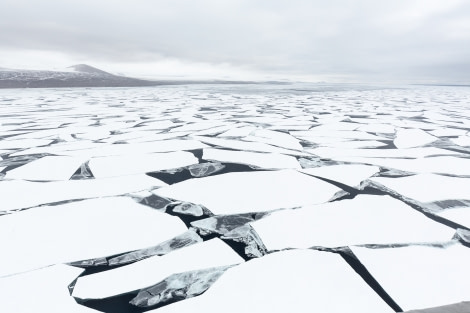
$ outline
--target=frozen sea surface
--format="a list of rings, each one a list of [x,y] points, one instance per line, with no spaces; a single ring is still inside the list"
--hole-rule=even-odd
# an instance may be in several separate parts
[[[246,85],[191,85],[127,88],[6,89],[0,91],[0,312],[206,312],[268,311],[273,312],[397,312],[412,310],[435,312],[441,308],[469,311],[468,266],[470,247],[470,88],[429,86],[382,87],[349,85],[300,84],[250,84]]]

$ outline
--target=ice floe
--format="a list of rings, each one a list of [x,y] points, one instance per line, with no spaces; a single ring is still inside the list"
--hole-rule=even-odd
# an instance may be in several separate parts
[[[140,173],[140,175],[134,175],[97,179],[59,181],[45,182],[33,182],[21,180],[6,180],[0,181],[0,194],[2,194],[2,200],[0,203],[0,212],[13,211],[50,203],[72,200],[110,196],[119,195],[166,186],[167,184],[155,178]]]
[[[292,250],[270,254],[258,259],[254,259],[235,267],[229,269],[203,294],[197,297],[178,302],[150,312],[177,312],[181,313],[190,312],[219,312],[222,306],[226,312],[286,312],[290,311],[305,312],[394,312],[347,264],[339,255],[330,253],[311,250]]]
[[[98,157],[90,159],[89,166],[95,178],[101,178],[117,176],[122,176],[142,173],[155,171],[182,167],[198,163],[198,160],[192,153],[183,151],[178,151],[176,152],[160,153],[140,154],[121,156]]]
[[[333,247],[367,244],[400,244],[418,242],[442,242],[450,240],[455,232],[453,229],[431,220],[406,204],[388,196],[360,195],[350,200],[344,200],[291,210],[284,210],[275,212],[264,218],[251,223],[268,250],[276,250],[288,248],[306,248],[314,246]]]
[[[287,168],[300,169],[300,165],[296,158],[292,156],[276,153],[262,153],[243,151],[238,151],[218,149],[204,149],[202,158],[206,160],[214,160],[222,162],[244,164],[253,166],[258,168],[269,169],[285,169]]]
[[[49,181],[68,180],[76,171],[86,159],[78,157],[56,156],[46,156],[30,162],[22,166],[7,171],[5,179],[10,179],[42,181]]]
[[[419,174],[409,176],[396,178],[378,177],[374,177],[369,180],[372,182],[377,183],[403,196],[422,202],[430,202],[454,199],[465,199],[470,200],[470,178],[451,177],[447,176],[432,174]]]
[[[394,145],[400,149],[405,148],[409,148],[423,146],[439,139],[433,136],[426,132],[420,129],[399,129],[396,133],[396,137],[394,140]]]
[[[43,206],[0,217],[0,238],[9,238],[0,242],[0,248],[4,254],[10,257],[0,259],[0,276],[22,272],[50,265],[112,255],[151,246],[169,239],[182,233],[187,229],[180,219],[139,204],[129,197],[113,197],[74,202],[52,206]]]
[[[373,249],[362,247],[351,247],[351,249],[361,262],[378,282],[403,310],[421,309],[455,303],[468,300],[468,277],[470,277],[470,249],[457,243],[444,248],[428,246],[409,246],[393,248]]]
[[[187,201],[203,205],[215,214],[229,214],[266,211],[284,208],[290,208],[310,204],[322,203],[328,201],[342,189],[318,179],[292,170],[281,170],[279,171],[263,171],[231,173],[208,177],[188,180],[155,190],[156,195],[174,199]]]
[[[242,258],[220,239],[215,238],[201,243],[196,244],[174,251],[163,256],[154,256],[135,263],[111,270],[99,273],[81,277],[78,279],[73,292],[74,297],[82,299],[97,299],[109,297],[144,288],[149,287],[161,281],[172,274],[221,266],[233,265],[244,262]]]
[[[2,295],[0,303],[0,312],[6,312],[25,313],[38,312],[61,313],[67,312],[74,313],[98,313],[98,311],[79,305],[70,295],[68,287],[84,270],[79,268],[60,264],[52,266],[48,267],[26,273],[0,278],[0,288]],[[24,297],[27,292],[27,298]]]
[[[381,170],[376,166],[349,164],[342,164],[340,165],[333,165],[302,169],[300,172],[311,175],[324,178],[347,185],[351,187],[355,187],[359,185],[363,181],[367,179],[375,174]]]

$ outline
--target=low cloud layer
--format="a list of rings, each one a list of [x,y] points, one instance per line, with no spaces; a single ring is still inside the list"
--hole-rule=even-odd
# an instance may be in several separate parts
[[[157,75],[195,76],[199,75],[230,76],[230,70],[237,76],[280,77],[364,81],[374,80],[463,82],[470,80],[470,19],[470,2],[463,0],[408,0],[386,1],[360,0],[356,1],[334,0],[326,2],[317,0],[267,1],[230,0],[224,1],[209,0],[113,1],[4,0],[0,5],[0,66],[49,67],[68,62],[76,63],[84,61],[142,75]]]

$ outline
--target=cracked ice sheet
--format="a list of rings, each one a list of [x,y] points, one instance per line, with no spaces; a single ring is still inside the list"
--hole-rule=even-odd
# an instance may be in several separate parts
[[[396,137],[394,140],[394,145],[398,148],[409,148],[423,146],[430,143],[440,139],[420,129],[399,129],[396,133]]]
[[[133,199],[126,197],[114,197],[79,201],[55,206],[43,206],[0,217],[0,246],[3,256],[0,260],[0,277],[11,274],[18,273],[54,264],[96,258],[148,247],[176,236],[187,230],[183,222],[178,218],[137,203]]]
[[[444,200],[461,199],[465,199],[470,200],[470,178],[451,177],[447,176],[432,174],[420,174],[410,176],[397,178],[375,177],[371,178],[369,181],[377,183],[404,196],[424,203]]]
[[[10,211],[28,208],[43,204],[71,200],[120,195],[164,186],[168,185],[167,184],[155,178],[143,174],[139,175],[131,175],[123,177],[117,177],[101,179],[74,180],[47,182],[32,182],[19,180],[7,181],[0,181],[0,193],[2,196],[0,203],[0,212],[5,211]]]
[[[54,156],[46,156],[30,162],[22,166],[13,169],[7,172],[5,178],[8,179],[17,179],[41,181],[51,181],[68,180],[87,159],[82,157]]]
[[[218,313],[222,311],[230,313],[234,312],[328,312],[332,313],[357,312],[394,312],[348,265],[338,254],[324,252],[312,250],[290,250],[270,254],[260,258],[254,259],[228,270],[203,294],[197,297],[174,303],[149,312],[156,313],[166,313],[175,312],[182,313],[197,312]]]
[[[446,248],[440,248],[428,246],[410,246],[395,248],[373,249],[362,247],[350,247],[353,252],[372,275],[384,289],[397,303],[404,310],[421,309],[449,304],[467,300],[469,296],[468,289],[468,277],[470,277],[470,249],[455,242]]]
[[[207,144],[232,149],[246,151],[261,152],[274,153],[278,153],[296,156],[310,156],[310,154],[302,151],[296,151],[274,146],[265,143],[259,142],[255,142],[236,140],[225,139],[209,137],[193,136],[198,140]]]
[[[463,207],[459,208],[454,208],[443,210],[439,212],[435,213],[437,215],[461,225],[466,227],[470,229],[470,207]]]
[[[237,151],[217,149],[204,149],[202,158],[206,160],[213,160],[223,162],[244,164],[266,169],[288,169],[286,168],[301,169],[300,165],[295,157],[276,153],[261,153],[242,151]]]
[[[352,187],[357,187],[363,181],[367,179],[376,173],[380,171],[380,168],[376,166],[362,165],[357,165],[353,164],[349,165],[346,164],[342,165],[335,165],[312,168],[303,169],[299,171],[303,173],[320,177],[335,181]]]
[[[429,242],[442,242],[450,240],[454,234],[455,230],[431,220],[404,203],[388,196],[360,195],[353,199],[338,201],[292,210],[284,210],[275,212],[266,217],[251,224],[260,237],[268,250],[275,250],[289,248],[306,248],[314,246],[335,247],[365,244],[381,244]]]
[[[281,132],[263,129],[257,129],[241,139],[247,141],[252,141],[265,143],[287,149],[294,150],[304,150],[298,139],[288,134]]]
[[[198,160],[192,153],[183,151],[177,151],[177,152],[141,154],[121,156],[98,157],[90,159],[88,165],[95,178],[100,178],[129,175],[182,167],[198,163]]]
[[[415,159],[369,158],[353,157],[332,157],[333,160],[346,162],[370,164],[388,168],[398,169],[398,170],[416,173],[428,173],[445,174],[458,176],[465,175],[470,175],[470,158],[465,158],[450,156],[437,156],[435,157],[427,157]]]
[[[40,146],[43,146],[48,145],[53,142],[53,140],[37,139],[28,139],[14,140],[2,139],[4,140],[0,140],[0,149],[22,149]]]
[[[82,299],[99,299],[117,295],[151,286],[159,282],[172,274],[201,269],[237,264],[245,262],[239,255],[220,239],[216,238],[196,244],[173,251],[163,256],[154,256],[132,264],[115,269],[78,278],[72,296]]]
[[[44,312],[53,313],[98,313],[98,311],[79,305],[70,295],[68,289],[68,285],[83,272],[83,269],[61,264],[21,274],[0,278],[0,288],[2,295],[2,301],[0,301],[0,312],[21,313]]]
[[[329,201],[338,192],[342,189],[316,178],[298,172],[294,170],[281,170],[279,171],[263,171],[230,173],[209,177],[188,180],[155,190],[153,193],[159,196],[201,204],[215,214],[227,214],[244,213],[268,211],[283,208],[290,208],[305,205],[323,203]]]
[[[357,158],[419,158],[437,155],[458,155],[458,152],[432,147],[401,149],[363,149],[339,148],[321,147],[319,148],[309,149],[308,151],[320,157],[325,158],[337,159],[339,160],[344,157]],[[370,160],[374,162],[374,159]]]

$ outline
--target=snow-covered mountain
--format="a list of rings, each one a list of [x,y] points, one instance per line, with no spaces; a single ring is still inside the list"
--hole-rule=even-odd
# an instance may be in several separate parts
[[[0,88],[39,88],[72,87],[122,87],[145,86],[159,85],[161,82],[150,81],[138,79],[115,75],[85,64],[77,64],[62,70],[35,70],[13,69],[0,68]]]

